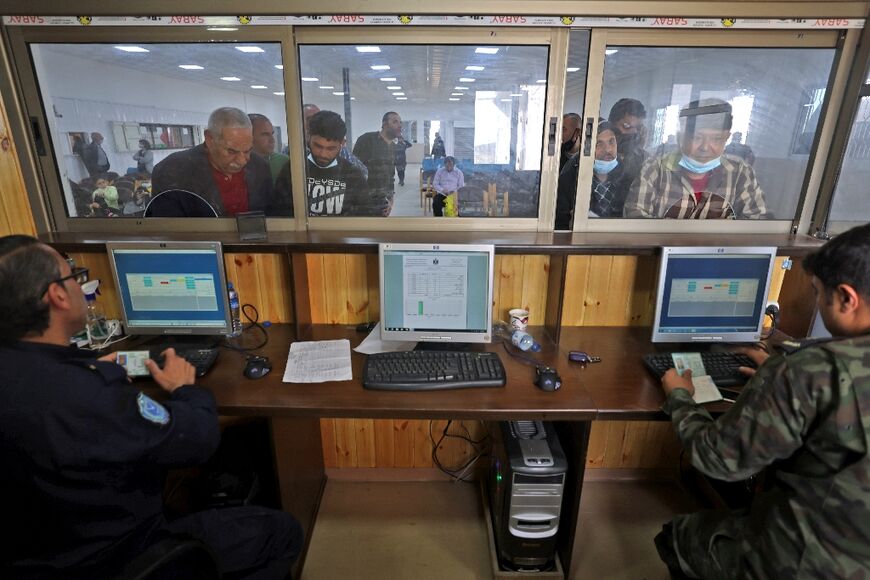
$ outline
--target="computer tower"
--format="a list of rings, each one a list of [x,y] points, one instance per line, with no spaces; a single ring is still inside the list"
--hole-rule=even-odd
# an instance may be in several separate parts
[[[553,570],[555,563],[555,549],[567,467],[567,461],[552,424],[539,421],[513,421],[499,423],[499,427],[493,430],[493,455],[488,485],[495,540],[500,564],[509,571]]]

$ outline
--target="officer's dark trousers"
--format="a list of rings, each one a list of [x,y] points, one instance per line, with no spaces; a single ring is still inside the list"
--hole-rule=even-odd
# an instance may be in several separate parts
[[[748,510],[704,510],[691,514],[678,516],[664,526],[662,532],[656,536],[655,543],[660,556],[672,573],[672,578],[700,578],[708,580],[728,580],[745,577],[741,565],[741,543],[748,521]]]
[[[298,521],[289,513],[257,506],[213,509],[188,515],[168,523],[166,529],[174,534],[186,534],[198,539],[210,547],[215,556],[224,578],[261,580],[285,578],[302,549],[304,541],[304,533]]]

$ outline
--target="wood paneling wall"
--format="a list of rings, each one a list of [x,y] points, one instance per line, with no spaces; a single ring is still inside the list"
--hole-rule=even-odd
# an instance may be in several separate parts
[[[9,124],[5,106],[0,96],[0,235],[19,234],[35,235],[36,229],[31,210],[14,143],[8,128]]]

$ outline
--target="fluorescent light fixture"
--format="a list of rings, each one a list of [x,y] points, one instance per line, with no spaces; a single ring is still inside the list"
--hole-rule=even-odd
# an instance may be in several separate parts
[[[345,93],[341,91],[335,91],[331,94],[338,96],[344,96]]]
[[[475,49],[475,53],[482,54],[497,54],[499,50],[499,48],[493,47],[478,47]]]
[[[390,66],[388,65],[372,65],[369,67],[373,70],[377,71],[390,70]]]
[[[285,94],[285,92],[281,91],[277,92],[273,92],[274,95],[279,96],[284,96]]]
[[[393,92],[392,95],[395,96],[405,96],[405,93],[403,92]]]
[[[396,97],[396,100],[407,100],[407,97],[403,97],[399,96],[401,97]]]
[[[283,64],[277,64],[273,66],[275,67],[274,68],[281,70],[283,70],[284,67]]]
[[[460,99],[458,98],[449,98],[449,101],[460,101]]]
[[[579,71],[580,70],[579,67],[569,67],[565,70],[570,73]]]
[[[468,83],[475,82],[476,79],[472,78],[464,77],[459,79],[459,82]]]
[[[519,97],[523,96],[523,93],[511,93],[510,96],[513,97]]]
[[[257,46],[236,46],[235,49],[241,52],[246,53],[261,53],[265,52],[263,49]]]
[[[535,82],[539,84],[544,84],[546,83],[546,79],[540,79]]]
[[[612,55],[618,52],[618,49],[607,49],[606,48],[605,53],[607,56]]]
[[[268,89],[268,87],[264,85],[251,85],[250,88],[255,89]]]
[[[125,52],[132,53],[147,53],[151,51],[143,47],[130,45],[120,45],[114,47],[117,49]]]
[[[318,87],[319,89],[330,90],[335,88],[334,86],[330,85],[323,85]]]
[[[380,53],[381,51],[380,47],[376,46],[356,46],[356,51],[360,53]]]
[[[485,67],[477,65],[470,65],[466,66],[465,70],[472,71],[481,71],[485,70]]]
[[[379,80],[386,82],[394,82],[397,80],[396,77],[383,77]]]
[[[207,30],[210,31],[236,31],[239,29],[235,27],[208,27]]]
[[[455,85],[454,90],[469,90],[469,87],[457,86],[456,87]]]
[[[193,64],[182,64],[184,65],[179,65],[179,68],[181,68],[185,70],[202,70],[205,68],[201,66]]]
[[[393,85],[391,86],[390,86],[385,87],[389,90],[401,90],[402,87],[397,85]]]
[[[350,100],[356,100],[354,96],[353,98],[351,95]]]
[[[220,77],[221,80],[228,81],[238,81],[242,80],[238,77],[232,76],[223,76],[225,77]]]
[[[455,92],[453,94],[452,92],[450,96],[461,96],[465,93]]]
[[[301,80],[305,82],[318,82],[319,80],[319,78],[315,77],[302,77]]]
[[[512,102],[512,99],[510,98],[504,98],[499,100],[502,102]]]

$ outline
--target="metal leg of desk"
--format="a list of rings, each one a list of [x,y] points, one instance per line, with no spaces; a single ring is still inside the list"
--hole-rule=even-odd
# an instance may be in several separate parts
[[[566,480],[562,506],[562,514],[557,549],[566,577],[570,578],[571,565],[573,558],[577,557],[580,534],[579,525],[580,503],[589,438],[591,430],[591,421],[579,421],[575,422],[555,422],[559,440],[568,461],[569,469]]]
[[[323,461],[319,418],[290,418],[272,417],[270,421],[273,447],[282,509],[293,514],[300,522],[306,534],[305,545],[293,569],[293,578],[300,577],[313,532],[315,522],[326,480]]]

